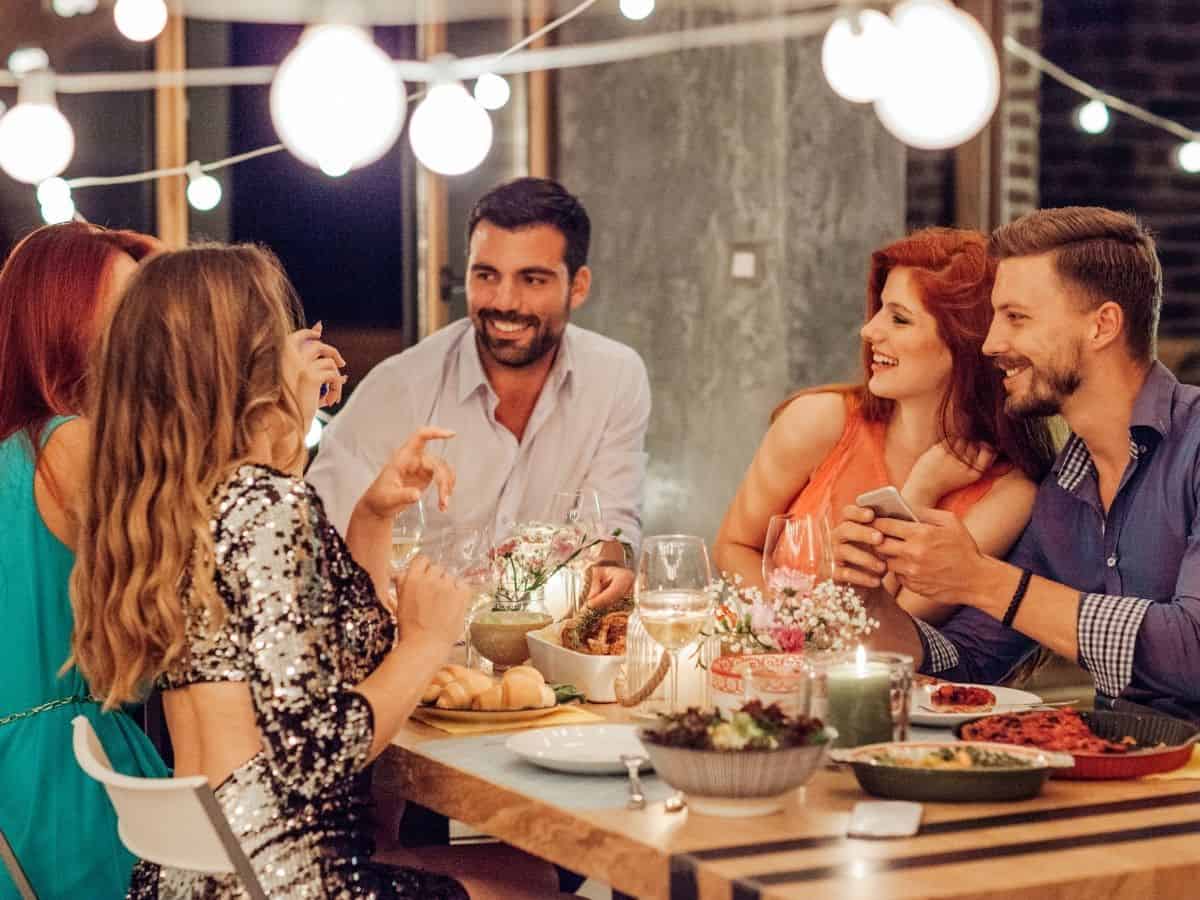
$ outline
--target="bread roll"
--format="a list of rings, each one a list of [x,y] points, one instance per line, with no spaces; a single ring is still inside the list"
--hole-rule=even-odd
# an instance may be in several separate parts
[[[481,710],[495,711],[505,709],[504,705],[503,688],[501,684],[497,684],[476,696],[472,702],[472,709]]]
[[[489,675],[477,670],[466,670],[462,676],[456,679],[457,683],[464,684],[467,688],[469,693],[472,698],[494,686],[495,683]]]
[[[436,706],[445,709],[471,709],[472,697],[465,682],[453,681],[443,687],[436,701]]]
[[[533,680],[537,684],[545,684],[545,679],[541,672],[531,666],[520,665],[509,669],[503,675],[502,681],[507,683],[510,679],[519,678],[528,678]]]
[[[512,710],[520,709],[535,708],[542,706],[542,697],[541,690],[545,685],[536,685],[531,679],[519,677],[514,679],[506,680],[501,685],[503,696],[504,708]]]
[[[441,693],[443,688],[443,684],[437,682],[435,675],[435,680],[430,683],[425,690],[421,699],[421,703],[426,704],[432,703],[437,700]]]
[[[553,689],[547,685],[543,684],[541,688],[541,707],[551,707],[556,705],[557,700]]]

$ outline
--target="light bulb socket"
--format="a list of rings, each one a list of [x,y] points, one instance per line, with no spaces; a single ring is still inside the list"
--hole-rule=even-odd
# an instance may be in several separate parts
[[[46,67],[29,71],[20,77],[18,84],[18,104],[44,105],[57,107],[55,92],[55,77],[52,69]]]
[[[191,161],[186,165],[185,170],[187,176],[190,182],[194,181],[204,175],[204,173],[199,162],[197,161]]]

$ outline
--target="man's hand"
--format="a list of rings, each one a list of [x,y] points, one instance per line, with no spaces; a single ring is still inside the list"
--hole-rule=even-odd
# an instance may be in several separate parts
[[[871,526],[885,537],[882,541],[874,545],[875,552],[887,559],[890,571],[894,572],[903,586],[916,593],[942,603],[953,604],[963,603],[980,581],[980,570],[987,562],[975,541],[959,518],[951,512],[928,508],[916,510],[921,525],[890,518],[877,518]]]
[[[589,593],[586,602],[587,607],[598,609],[604,609],[616,606],[631,593],[636,575],[632,570],[616,564],[602,564],[594,564],[590,569]]]

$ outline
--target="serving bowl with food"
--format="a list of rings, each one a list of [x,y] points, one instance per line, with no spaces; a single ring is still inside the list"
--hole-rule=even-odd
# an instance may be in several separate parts
[[[1071,768],[1073,761],[1071,755],[1028,748],[980,742],[890,742],[832,751],[833,760],[851,766],[861,787],[870,794],[885,798],[922,802],[993,802],[1026,799],[1037,795],[1053,771]]]
[[[578,615],[529,633],[526,637],[531,664],[551,682],[568,682],[578,687],[589,702],[602,703],[616,701],[615,680],[625,660],[627,628],[632,606],[627,603],[613,609],[603,610],[586,609]]]
[[[1069,708],[985,716],[960,724],[954,733],[964,740],[984,740],[1002,744],[1032,747],[1071,754],[1074,760],[1072,768],[1054,773],[1061,778],[1087,780],[1125,779],[1174,770],[1186,764],[1191,757],[1193,746],[1200,737],[1200,728],[1188,722],[1166,716],[1101,710],[1080,712]]]
[[[808,782],[824,761],[836,731],[814,718],[788,716],[777,706],[751,701],[733,712],[690,710],[677,714],[660,716],[657,725],[640,729],[639,737],[652,764],[661,780],[687,795],[689,808],[697,813],[724,816],[750,816],[770,813],[781,809],[792,791]]]

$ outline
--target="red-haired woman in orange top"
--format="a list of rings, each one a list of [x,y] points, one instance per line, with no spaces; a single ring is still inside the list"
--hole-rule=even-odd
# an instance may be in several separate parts
[[[118,839],[115,816],[102,788],[78,768],[71,751],[71,720],[78,714],[90,719],[117,770],[135,776],[165,776],[167,771],[147,738],[124,712],[103,713],[77,669],[58,674],[69,654],[73,619],[67,590],[77,539],[73,508],[86,468],[89,428],[78,416],[83,410],[86,372],[94,342],[138,262],[159,248],[156,239],[128,231],[111,231],[78,222],[40,228],[17,245],[0,271],[0,517],[0,747],[0,824],[39,897],[123,897],[134,860]],[[0,875],[0,897],[16,896]]]
[[[967,230],[934,228],[918,231],[873,253],[868,280],[866,322],[861,330],[865,379],[861,386],[833,385],[801,391],[779,407],[722,524],[714,550],[720,569],[742,576],[746,584],[762,586],[762,551],[770,517],[777,514],[816,514],[836,525],[841,509],[867,490],[894,484],[911,507],[939,507],[958,513],[985,553],[1002,556],[1016,540],[1028,520],[1037,486],[1053,459],[1051,436],[1044,422],[1010,418],[1003,411],[1002,373],[980,352],[992,317],[990,294],[995,272],[984,234]],[[954,610],[901,590],[897,601],[913,615],[937,622]]]

